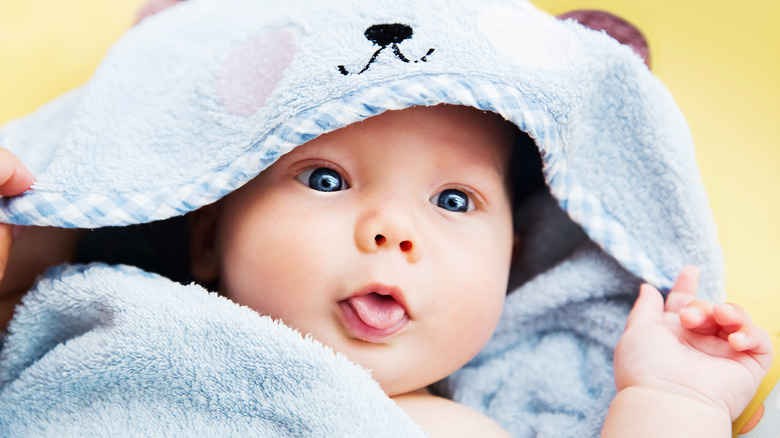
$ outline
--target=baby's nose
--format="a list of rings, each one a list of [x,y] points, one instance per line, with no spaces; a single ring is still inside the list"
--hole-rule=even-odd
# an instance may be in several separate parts
[[[421,242],[415,221],[409,209],[404,207],[402,203],[385,200],[384,205],[366,208],[357,219],[355,231],[356,244],[362,252],[371,253],[379,251],[397,251],[404,255],[410,263],[419,260],[422,248]]]
[[[413,250],[414,246],[413,242],[409,240],[403,240],[398,243],[398,245],[401,251],[405,253],[409,252]],[[374,239],[377,246],[378,247],[385,245],[387,242],[387,238],[381,234],[377,234]]]

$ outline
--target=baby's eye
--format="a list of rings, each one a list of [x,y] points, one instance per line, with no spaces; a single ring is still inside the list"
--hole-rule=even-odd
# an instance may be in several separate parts
[[[462,191],[455,189],[446,189],[433,196],[430,201],[439,207],[452,212],[464,213],[472,210],[473,208],[468,195]]]
[[[310,168],[296,176],[296,179],[300,182],[315,190],[325,192],[334,192],[346,189],[349,187],[337,171],[326,167]]]

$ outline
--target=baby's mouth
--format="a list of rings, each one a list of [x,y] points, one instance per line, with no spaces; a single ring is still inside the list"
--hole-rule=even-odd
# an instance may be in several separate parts
[[[405,307],[389,293],[381,292],[371,292],[363,294],[358,294],[339,302],[343,324],[351,335],[367,342],[379,342],[386,337],[395,333],[405,326],[410,320]]]

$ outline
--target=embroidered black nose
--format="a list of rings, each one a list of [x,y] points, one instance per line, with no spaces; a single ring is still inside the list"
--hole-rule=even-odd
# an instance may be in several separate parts
[[[398,44],[409,38],[413,35],[413,30],[409,25],[397,24],[379,24],[370,26],[364,33],[365,37],[370,41],[382,47],[392,44]]]
[[[431,47],[425,55],[418,59],[414,60],[408,59],[401,51],[399,44],[412,37],[413,33],[412,27],[404,24],[395,23],[393,24],[378,24],[368,27],[364,32],[364,37],[376,45],[380,46],[371,57],[366,65],[359,71],[351,73],[344,65],[339,65],[338,69],[340,73],[346,76],[354,73],[361,74],[365,72],[385,49],[391,50],[395,57],[405,63],[416,63],[428,61],[427,57],[433,53],[435,49]]]

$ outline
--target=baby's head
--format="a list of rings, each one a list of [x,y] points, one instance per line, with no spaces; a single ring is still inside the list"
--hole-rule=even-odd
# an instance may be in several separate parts
[[[216,204],[196,212],[193,221],[193,273],[200,281],[217,281],[220,292],[239,303],[273,317],[311,336],[367,368],[389,396],[417,390],[450,374],[474,356],[489,339],[498,321],[506,292],[513,242],[509,176],[509,159],[516,129],[498,116],[467,107],[441,105],[390,111],[319,137],[291,151],[243,187]]]

